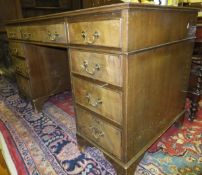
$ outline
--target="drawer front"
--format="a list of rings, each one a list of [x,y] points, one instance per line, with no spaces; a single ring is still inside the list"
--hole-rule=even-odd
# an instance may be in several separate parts
[[[100,119],[99,119],[94,115],[86,110],[76,107],[77,121],[77,132],[86,137],[95,143],[120,159],[121,159],[121,131],[117,128]]]
[[[14,65],[15,71],[27,77],[29,76],[28,71],[27,65],[25,60],[23,59],[18,58],[14,57],[11,59],[13,59],[13,63]]]
[[[110,20],[103,20],[97,21],[81,22],[69,23],[69,39],[71,44],[77,44],[92,45],[103,46],[119,48],[121,47],[121,20],[119,19],[114,19]]]
[[[122,93],[120,92],[113,91],[109,89],[103,87],[89,82],[75,77],[73,77],[74,94],[76,102],[81,105],[115,122],[119,124],[123,123],[122,122]]]
[[[21,39],[21,35],[20,28],[17,26],[8,26],[6,27],[7,33],[7,35],[9,39]]]
[[[106,54],[101,54],[88,52],[76,50],[70,50],[71,67],[71,71],[78,74],[105,82],[111,84],[116,85],[121,87],[122,85],[122,61],[121,56],[112,55]]]
[[[41,41],[40,35],[38,31],[38,26],[30,25],[24,25],[26,26],[21,26],[21,36],[23,40],[37,41]]]
[[[20,92],[21,93],[27,97],[29,97],[27,98],[31,97],[30,83],[29,80],[17,74],[16,73],[16,78],[18,87]]]
[[[64,23],[60,22],[62,23],[51,24],[44,26],[45,30],[41,29],[43,30],[40,32],[45,31],[43,37],[44,35],[43,39],[43,42],[47,42],[60,43],[67,43],[67,40],[65,27]]]
[[[22,43],[10,42],[9,43],[9,47],[12,55],[15,56],[25,57],[24,46]]]
[[[22,38],[25,40],[36,41],[40,42],[61,43],[67,43],[67,39],[66,35],[64,22],[57,23],[51,24],[47,23],[40,24],[42,23],[31,25],[22,26],[21,32],[22,34]]]

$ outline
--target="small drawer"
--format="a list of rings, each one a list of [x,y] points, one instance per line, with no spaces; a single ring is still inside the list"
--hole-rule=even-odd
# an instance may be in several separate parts
[[[25,57],[24,46],[22,43],[13,42],[9,42],[9,47],[12,55],[15,56]]]
[[[123,123],[122,122],[122,93],[120,92],[111,90],[98,85],[85,80],[80,79],[76,77],[73,77],[74,96],[77,103],[109,119],[119,124]]]
[[[37,41],[41,41],[42,33],[40,36],[38,25],[23,25],[25,26],[21,26],[21,38],[24,40]]]
[[[77,132],[86,137],[97,144],[98,145],[103,148],[108,152],[121,159],[121,130],[110,124],[98,118],[93,114],[89,112],[88,111],[78,107],[76,107],[77,121]]]
[[[7,35],[9,39],[21,39],[21,35],[20,28],[17,26],[8,26],[6,27],[7,33]]]
[[[31,97],[30,83],[29,80],[17,74],[16,73],[16,77],[17,83],[20,93],[29,98],[30,97]]]
[[[42,42],[53,43],[67,43],[67,39],[65,29],[64,21],[60,21],[56,22],[49,22],[37,23],[29,25],[26,25],[21,27],[22,39],[26,40]]]
[[[104,46],[118,48],[122,47],[121,46],[121,20],[119,19],[108,19],[110,20],[106,20],[94,21],[69,23],[69,39],[71,44],[78,44]]]
[[[18,58],[14,57],[11,59],[13,59],[13,63],[14,65],[15,71],[23,75],[24,76],[29,77],[27,65],[25,60],[23,59]]]
[[[42,30],[46,32],[44,34],[43,37],[43,42],[61,43],[67,43],[67,40],[65,27],[64,22],[60,22],[60,23],[49,24],[45,26],[44,25],[45,29],[46,30]]]
[[[71,70],[74,73],[78,74],[95,79],[114,85],[122,87],[123,80],[122,75],[122,69],[123,71],[122,65],[122,61],[121,56],[105,54],[101,54],[83,51],[78,50],[70,49]]]

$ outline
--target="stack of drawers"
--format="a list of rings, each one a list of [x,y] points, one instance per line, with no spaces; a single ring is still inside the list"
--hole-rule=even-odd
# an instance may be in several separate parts
[[[68,71],[69,70],[68,66],[66,46],[67,42],[66,32],[66,28],[65,23],[63,18],[59,18],[61,19],[42,20],[31,22],[29,20],[21,24],[9,25],[7,27],[7,35],[8,35],[11,54],[13,58],[13,64],[16,74],[17,85],[18,85],[21,94],[32,102],[33,106],[36,111],[41,111],[44,103],[48,98],[50,96],[63,91],[70,88],[70,79]],[[42,47],[45,45],[54,47]]]
[[[30,98],[31,96],[30,88],[29,77],[29,71],[26,58],[25,56],[24,45],[23,43],[15,42],[11,42],[9,43],[9,47],[12,57],[13,67],[16,73],[16,78],[19,89],[21,94],[26,97]]]
[[[187,89],[193,43],[195,34],[196,12],[190,11],[186,13],[179,11],[168,9],[164,11],[157,7],[155,9],[147,7],[141,8],[136,8],[128,10],[115,11],[103,13],[93,12],[85,16],[83,15],[68,18],[68,33],[70,46],[69,53],[71,72],[72,84],[75,101],[75,105],[77,124],[77,133],[80,145],[83,139],[93,145],[99,147],[114,164],[117,168],[118,174],[133,174],[135,167],[142,154],[166,129],[184,113],[184,105],[186,94],[181,91]],[[180,22],[180,26],[175,24]]]
[[[79,49],[70,48],[69,53],[72,77],[73,90],[76,104],[77,126],[77,133],[95,143],[116,157],[121,160],[122,156],[122,137],[123,111],[122,107],[123,101],[123,93],[121,89],[123,88],[123,61],[122,55],[100,52],[99,49],[89,50],[84,50],[85,46],[97,46],[119,48],[121,47],[121,19],[116,17],[109,19],[99,19],[103,17],[101,15],[98,19],[90,21],[73,22],[69,24],[69,40],[71,44],[84,45]]]

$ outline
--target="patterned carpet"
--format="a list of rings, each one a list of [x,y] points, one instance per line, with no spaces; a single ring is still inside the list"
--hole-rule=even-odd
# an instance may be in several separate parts
[[[0,78],[0,129],[6,139],[10,151],[14,161],[17,166],[19,175],[77,175],[113,175],[117,174],[109,162],[105,159],[100,151],[94,148],[89,147],[82,154],[78,149],[76,140],[75,131],[76,131],[74,113],[72,106],[72,97],[68,91],[50,98],[44,107],[43,113],[35,114],[30,103],[20,98],[16,86],[12,84],[4,78]],[[183,127],[179,129],[172,127],[150,148],[137,168],[135,174],[138,175],[202,175],[202,111],[199,111],[197,120],[192,123],[186,120],[184,122]]]

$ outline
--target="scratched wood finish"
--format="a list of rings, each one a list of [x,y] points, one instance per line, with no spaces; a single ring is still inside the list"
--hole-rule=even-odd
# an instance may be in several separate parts
[[[113,91],[104,87],[101,86],[103,85],[98,85],[85,80],[80,79],[76,77],[73,77],[72,80],[74,88],[74,90],[73,88],[76,103],[80,104],[99,114],[100,114],[111,120],[116,122],[120,124],[122,123],[122,93],[118,91]]]
[[[112,125],[111,125],[104,121],[98,118],[93,114],[79,107],[76,107],[77,115],[77,131],[83,135],[84,135],[101,147],[108,150],[116,157],[120,159],[121,159],[121,130]]]
[[[180,11],[174,11],[170,12],[169,10],[159,10],[158,13],[154,10],[147,10],[135,9],[137,10],[124,11],[122,14],[126,21],[124,21],[128,24],[127,41],[127,45],[124,45],[123,48],[124,51],[130,51],[137,50],[162,44],[187,38],[191,37],[195,37],[196,27],[196,18],[195,13],[189,13],[185,12],[180,14]],[[143,30],[148,29],[148,25],[150,30]]]
[[[70,49],[69,53],[71,61],[71,69],[73,73],[92,78],[98,80],[103,81],[110,84],[121,87],[123,86],[123,80],[122,76],[123,72],[122,57],[118,55],[107,54],[92,52],[84,51],[82,50]]]

